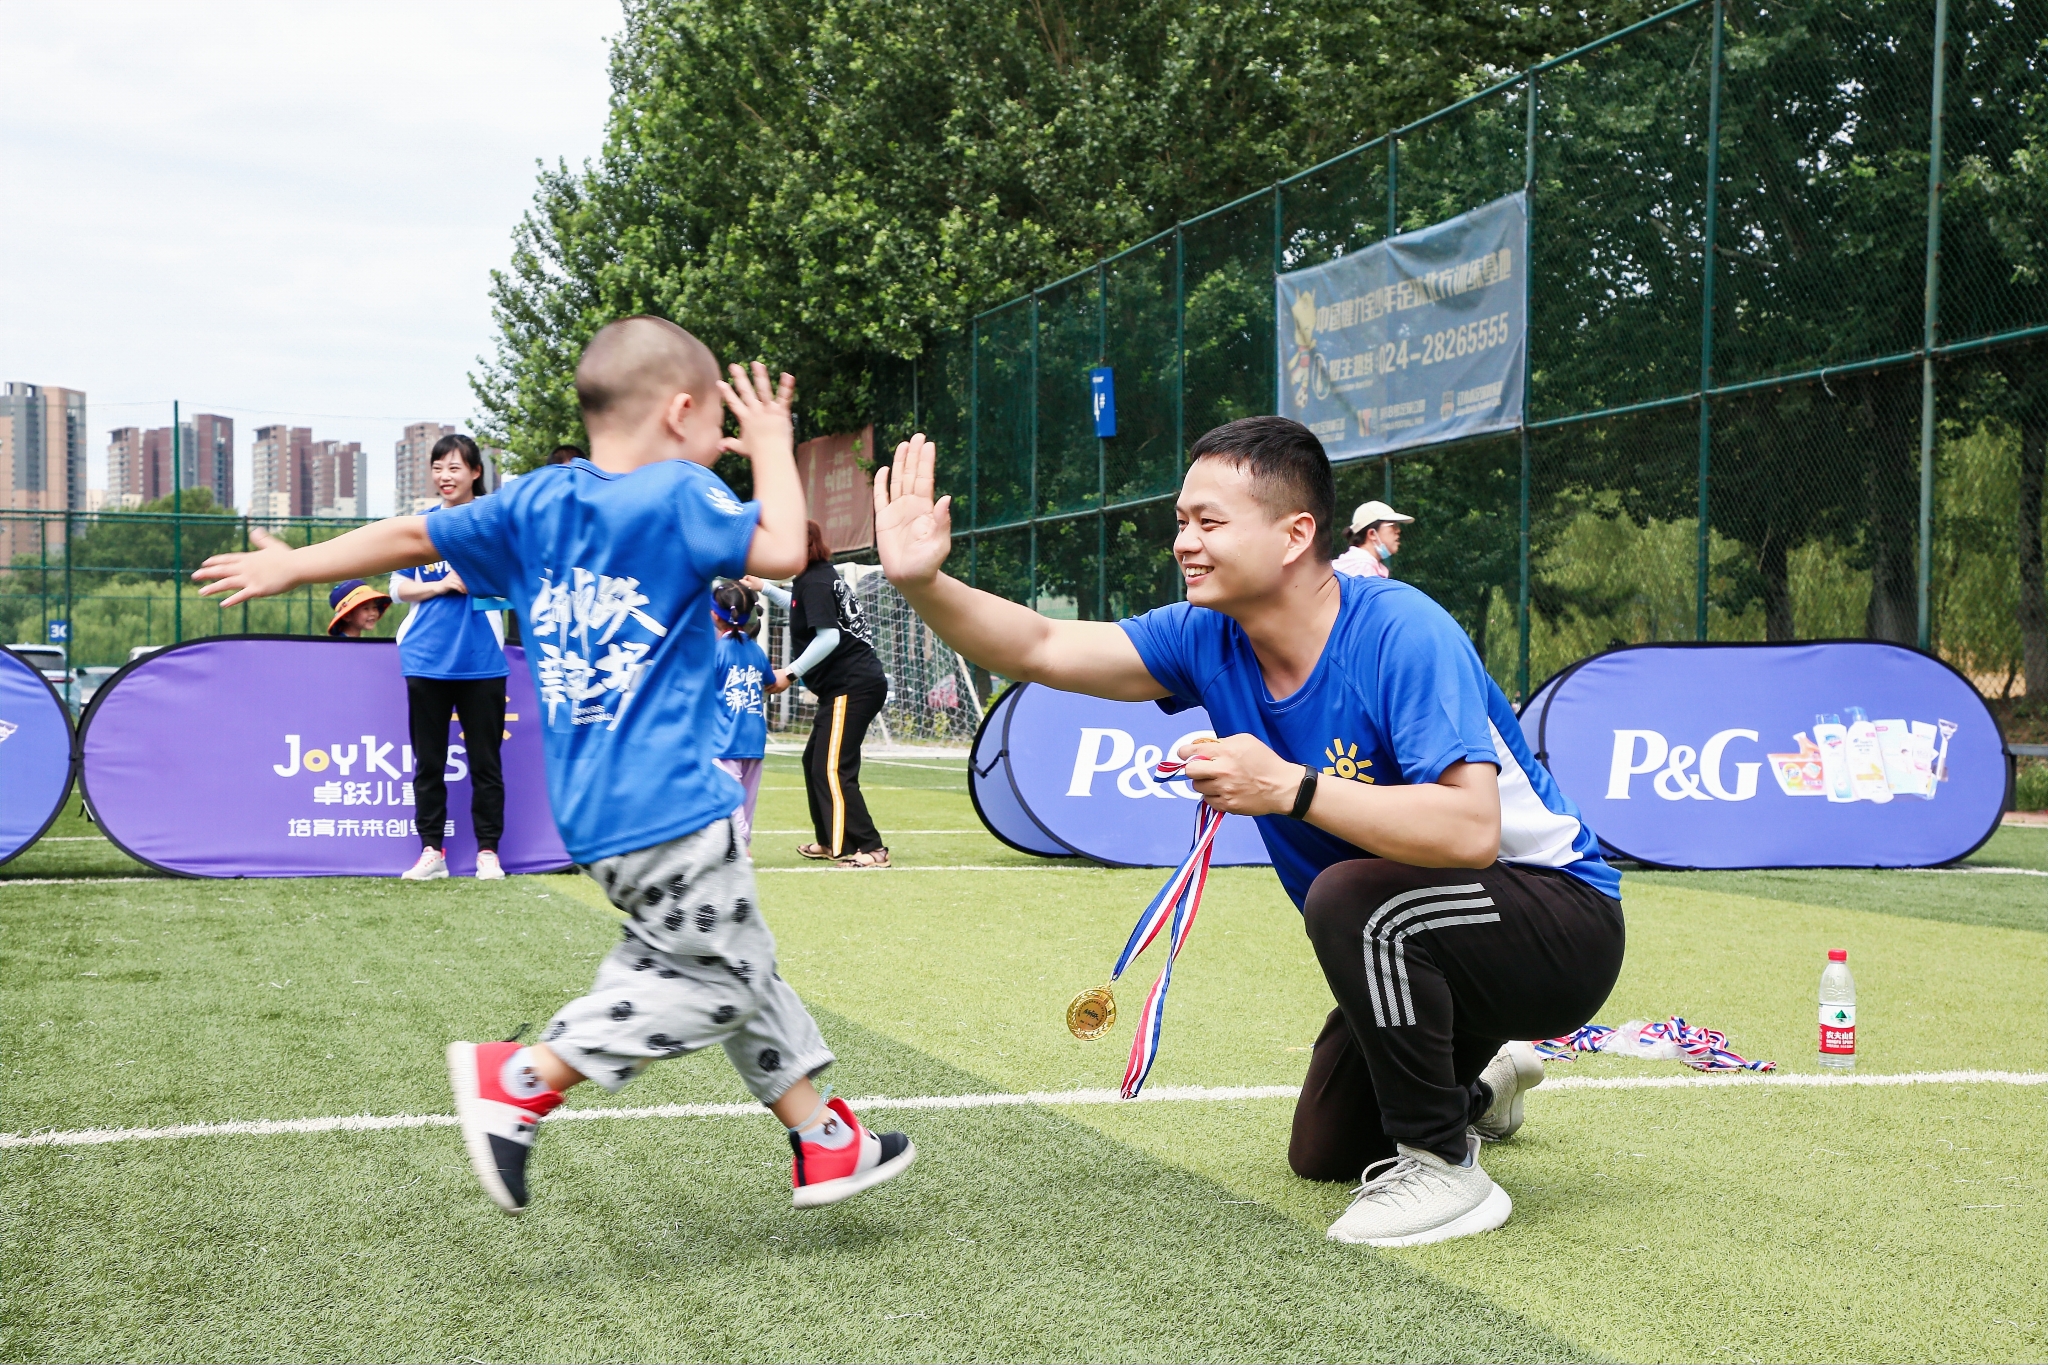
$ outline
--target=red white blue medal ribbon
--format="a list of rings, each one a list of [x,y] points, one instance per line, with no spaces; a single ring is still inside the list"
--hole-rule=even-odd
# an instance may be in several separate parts
[[[1618,1052],[1626,1056],[1668,1042],[1681,1054],[1676,1058],[1695,1070],[1712,1072],[1742,1070],[1770,1073],[1776,1069],[1774,1061],[1745,1059],[1727,1047],[1727,1035],[1721,1031],[1689,1024],[1680,1016],[1672,1016],[1663,1021],[1647,1024],[1631,1039],[1622,1039],[1614,1026],[1588,1023],[1569,1035],[1532,1044],[1546,1059],[1572,1061],[1573,1054],[1587,1052]]]
[[[1137,1097],[1157,1057],[1163,1030],[1163,1015],[1174,963],[1193,926],[1208,875],[1215,838],[1225,814],[1204,803],[1199,807],[1192,848],[1138,920],[1110,976],[1113,983],[1169,924],[1166,964],[1148,994],[1140,1014],[1120,1094],[1125,1099]],[[1183,774],[1186,761],[1169,760],[1159,763],[1154,774],[1161,781]]]

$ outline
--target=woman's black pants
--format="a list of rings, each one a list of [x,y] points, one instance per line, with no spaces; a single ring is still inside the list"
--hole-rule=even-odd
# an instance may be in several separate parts
[[[881,850],[885,845],[874,825],[859,786],[862,743],[869,725],[887,702],[887,679],[880,675],[854,683],[847,691],[820,695],[814,725],[803,755],[807,794],[816,842],[834,857]]]
[[[424,847],[442,849],[447,818],[446,763],[450,740],[450,712],[459,717],[472,792],[471,813],[479,850],[496,850],[503,833],[504,790],[500,759],[506,707],[505,677],[454,680],[407,677],[410,735],[416,769],[413,781],[416,804],[416,824]]]

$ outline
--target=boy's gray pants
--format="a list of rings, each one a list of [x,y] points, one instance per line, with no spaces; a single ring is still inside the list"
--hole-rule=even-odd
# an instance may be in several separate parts
[[[564,1062],[614,1092],[655,1059],[679,1056],[720,1043],[751,1093],[770,1105],[800,1078],[813,1075],[836,1060],[798,996],[776,973],[775,942],[759,910],[752,866],[728,816],[693,834],[655,847],[598,860],[584,869],[629,918],[622,940],[601,963],[591,992],[561,1009],[545,1030],[542,1039]]]

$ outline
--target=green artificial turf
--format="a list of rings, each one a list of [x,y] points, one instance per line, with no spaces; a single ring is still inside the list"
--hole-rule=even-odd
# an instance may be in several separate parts
[[[529,1216],[505,1220],[477,1193],[451,1129],[252,1136],[0,1151],[0,1259],[10,1291],[0,1350],[5,1359],[1495,1359],[2037,1359],[2048,1353],[2043,1087],[1967,1084],[1816,1090],[1719,1085],[1675,1090],[1538,1089],[1523,1134],[1484,1158],[1518,1206],[1500,1232],[1395,1254],[1334,1246],[1321,1237],[1347,1191],[1293,1178],[1283,1160],[1292,1103],[1278,1100],[876,1112],[917,1140],[921,1162],[899,1182],[833,1210],[798,1215],[787,1205],[786,1144],[767,1117],[566,1122],[544,1132]],[[450,1037],[502,1037],[582,991],[619,920],[590,882],[567,875],[412,885],[383,880],[77,882],[0,888],[0,1130],[447,1111],[440,1051]],[[994,871],[840,872],[796,857],[806,819],[793,759],[774,758],[766,778],[755,855],[784,974],[812,1005],[842,1061],[827,1077],[853,1098],[1114,1087],[1152,962],[1125,979],[1126,1020],[1103,1042],[1080,1044],[1059,1023],[1067,998],[1100,980],[1160,874],[1029,859],[975,831],[958,763],[869,765],[868,794],[904,868],[992,867]],[[2010,874],[1629,874],[1627,963],[1603,1022],[1681,1013],[1788,1072],[1814,1072],[1814,995],[1826,948],[1847,947],[1859,986],[1859,1074],[2048,1067],[2041,879]],[[1264,870],[1221,869],[1177,971],[1164,1049],[1150,1085],[1293,1085],[1329,1001],[1293,911]],[[717,1051],[658,1066],[618,1096],[579,1089],[578,1110],[746,1098]],[[1677,1066],[1595,1056],[1551,1067],[1552,1077],[1677,1076]],[[90,843],[48,845],[67,877],[89,876]],[[1988,851],[2015,866],[2042,847],[2002,835]]]

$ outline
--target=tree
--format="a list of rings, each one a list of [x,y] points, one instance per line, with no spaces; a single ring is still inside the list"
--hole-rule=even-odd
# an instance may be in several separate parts
[[[872,418],[879,365],[918,356],[981,310],[1448,102],[1502,72],[1572,46],[1648,10],[1636,0],[1565,13],[1488,1],[1375,0],[1282,6],[1166,0],[1119,4],[1056,0],[831,0],[818,6],[631,0],[613,56],[613,107],[604,148],[594,165],[548,169],[491,291],[500,332],[495,356],[472,380],[490,438],[528,456],[580,435],[573,398],[573,363],[596,326],[629,312],[657,312],[693,329],[726,358],[764,357],[799,374],[809,431],[848,429]]]

